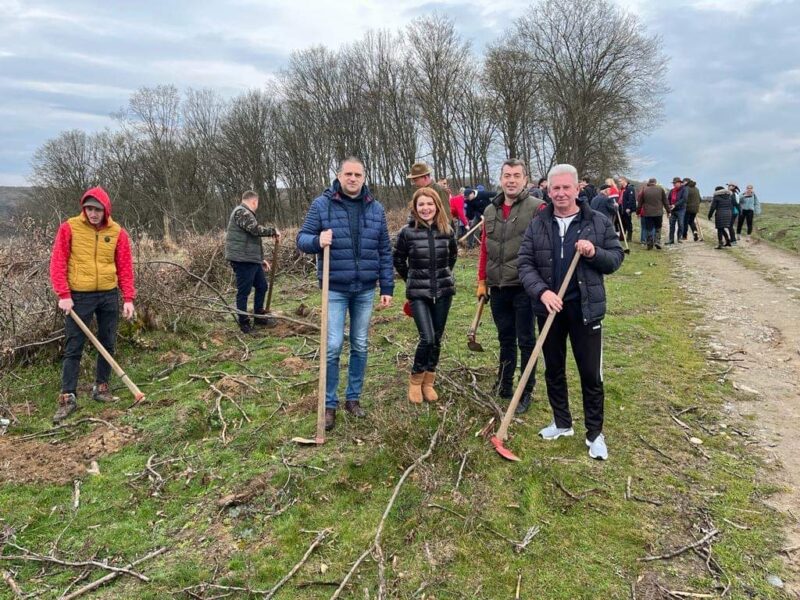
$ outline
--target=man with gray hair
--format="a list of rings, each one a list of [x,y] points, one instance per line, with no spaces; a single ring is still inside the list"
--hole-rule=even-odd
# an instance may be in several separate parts
[[[586,442],[591,459],[607,460],[608,452],[603,432],[604,416],[604,392],[602,368],[602,322],[606,309],[606,298],[603,277],[616,271],[624,260],[624,254],[618,236],[610,220],[592,209],[586,202],[578,202],[579,188],[577,171],[572,165],[560,164],[552,168],[548,175],[551,204],[535,216],[526,230],[519,251],[518,267],[521,283],[533,302],[540,330],[551,313],[557,313],[542,348],[548,397],[553,413],[553,422],[538,433],[543,439],[551,440],[574,435],[568,400],[566,372],[566,341],[569,337],[580,378],[586,431]],[[563,300],[556,292],[564,281],[575,252],[580,256],[575,275],[569,280]]]
[[[502,399],[510,399],[513,395],[514,373],[517,367],[517,347],[521,356],[520,372],[524,369],[535,345],[535,333],[531,302],[521,284],[517,269],[517,256],[524,232],[533,217],[544,202],[529,195],[527,170],[524,162],[517,159],[508,159],[502,165],[500,175],[501,191],[483,212],[484,220],[479,257],[477,297],[488,297],[493,318],[497,328],[500,347],[499,364],[495,390]],[[516,412],[523,413],[528,410],[535,381],[535,371],[528,381]]]

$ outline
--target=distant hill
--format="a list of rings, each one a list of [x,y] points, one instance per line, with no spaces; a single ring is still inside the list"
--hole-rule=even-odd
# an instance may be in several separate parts
[[[0,186],[0,236],[13,233],[13,228],[9,226],[9,219],[12,215],[16,207],[21,205],[26,202],[33,191],[32,187],[16,187]]]
[[[0,215],[4,216],[8,216],[13,208],[27,199],[33,190],[31,187],[14,187],[0,186]]]

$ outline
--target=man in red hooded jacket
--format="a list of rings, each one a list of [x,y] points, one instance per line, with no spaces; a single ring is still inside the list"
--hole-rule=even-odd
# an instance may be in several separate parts
[[[111,202],[105,190],[99,186],[86,191],[80,201],[81,213],[61,224],[56,235],[50,263],[50,275],[52,287],[59,298],[58,307],[67,314],[73,310],[87,325],[95,315],[97,319],[97,337],[110,354],[114,354],[119,312],[119,292],[123,298],[123,316],[130,320],[134,314],[135,287],[130,242],[127,232],[111,218]],[[62,371],[61,392],[53,422],[59,423],[77,409],[76,392],[80,361],[86,336],[72,318],[67,316],[65,320],[65,344]],[[102,356],[98,355],[92,398],[104,403],[113,400],[108,384],[111,367]]]

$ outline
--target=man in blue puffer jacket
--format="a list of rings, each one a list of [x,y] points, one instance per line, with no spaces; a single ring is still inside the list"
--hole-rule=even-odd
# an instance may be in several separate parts
[[[566,339],[570,340],[581,383],[587,446],[591,458],[605,460],[609,456],[603,432],[604,412],[604,393],[602,363],[602,322],[606,309],[606,297],[603,276],[615,272],[623,262],[624,254],[617,235],[611,223],[606,217],[591,209],[587,202],[578,202],[578,176],[575,168],[567,163],[552,167],[548,175],[551,204],[533,218],[524,235],[518,257],[519,278],[532,301],[541,332],[549,313],[557,313],[542,348],[545,364],[545,376],[548,398],[554,415],[553,422],[538,433],[547,441],[574,435],[568,401],[566,370]],[[581,255],[575,274],[571,279],[562,300],[556,293],[567,274],[569,265],[576,252]]]
[[[391,305],[394,285],[392,252],[384,209],[372,196],[365,182],[365,169],[361,160],[355,157],[348,157],[340,164],[336,180],[311,205],[296,240],[298,249],[304,253],[321,254],[323,247],[330,246],[330,290],[328,308],[326,403],[325,425],[327,431],[334,428],[338,403],[339,362],[344,338],[345,316],[350,313],[350,356],[344,409],[358,418],[366,417],[366,413],[359,403],[367,361],[367,340],[376,284],[380,286],[380,307],[385,308]],[[322,260],[317,260],[317,274],[321,282]]]

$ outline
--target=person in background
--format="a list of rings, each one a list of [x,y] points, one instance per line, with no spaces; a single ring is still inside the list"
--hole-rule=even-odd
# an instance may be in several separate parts
[[[721,249],[725,247],[729,247],[733,244],[729,236],[731,219],[731,215],[733,208],[733,201],[731,191],[722,186],[716,186],[708,215],[709,220],[714,216],[715,226],[717,230],[718,240],[718,244],[714,249]]]
[[[81,213],[60,224],[55,238],[50,263],[50,277],[52,288],[59,298],[57,307],[65,313],[64,335],[65,339],[61,376],[61,391],[58,398],[58,407],[52,419],[56,425],[64,420],[77,409],[77,385],[81,358],[86,336],[70,315],[71,310],[88,325],[95,316],[97,320],[97,338],[110,355],[114,356],[119,314],[119,297],[121,292],[123,302],[122,315],[129,320],[134,316],[134,300],[136,295],[130,239],[125,229],[111,218],[111,199],[102,187],[94,187],[84,193],[80,201]],[[97,402],[110,402],[114,400],[108,385],[112,366],[98,353],[92,397]]]
[[[684,187],[682,178],[676,177],[672,180],[673,184],[673,188],[669,193],[669,204],[671,209],[669,215],[669,231],[667,245],[675,244],[676,239],[678,243],[682,243],[685,224],[685,220],[687,197],[687,189]]]
[[[737,240],[735,228],[737,218],[739,214],[739,194],[740,190],[737,184],[731,182],[727,184],[727,188],[730,193],[732,206],[731,207],[731,221],[728,227],[728,232],[730,240],[730,245],[735,246],[737,245]]]
[[[435,190],[428,188],[420,188],[414,193],[410,205],[411,216],[408,223],[398,234],[393,255],[393,261],[396,271],[406,283],[406,297],[409,301],[413,318],[420,334],[409,378],[408,398],[411,403],[433,402],[439,399],[434,387],[436,367],[439,361],[441,342],[455,290],[453,271],[458,252],[454,232],[450,225],[449,214]]]
[[[634,187],[625,176],[618,177],[620,194],[620,215],[624,232],[627,237],[628,242],[632,242],[632,235],[633,231],[632,218],[636,211],[636,195]]]
[[[753,228],[753,216],[761,214],[761,207],[757,196],[754,191],[752,184],[748,184],[745,190],[739,199],[739,206],[740,212],[737,225],[737,234],[741,235],[743,224],[747,223],[747,241],[749,241]]]
[[[253,314],[258,315],[254,319],[255,325],[270,327],[276,323],[266,315],[264,306],[268,285],[264,271],[271,268],[269,262],[264,259],[262,237],[274,237],[277,243],[280,239],[280,233],[276,228],[259,225],[255,214],[259,204],[258,194],[253,191],[246,191],[242,196],[240,204],[233,209],[228,221],[225,242],[225,259],[230,263],[235,275],[237,290],[236,298],[237,316],[240,330],[246,334],[253,330],[247,311],[250,292],[255,289]]]
[[[614,198],[610,197],[611,188],[606,182],[600,186],[598,194],[591,200],[590,205],[593,210],[606,216],[613,225],[616,224],[616,216],[618,208],[616,197]]]
[[[670,211],[666,193],[663,188],[657,184],[656,178],[650,178],[645,186],[641,190],[637,203],[637,211],[640,211],[644,219],[643,227],[646,229],[647,241],[647,249],[652,250],[654,246],[657,250],[661,250],[661,233],[663,222],[663,217],[665,210],[668,215]]]
[[[699,235],[696,223],[696,216],[700,209],[701,197],[700,191],[696,186],[696,182],[687,177],[683,181],[687,191],[687,198],[685,224],[683,231],[683,239],[687,240],[688,230],[692,229],[694,241],[699,241]]]

